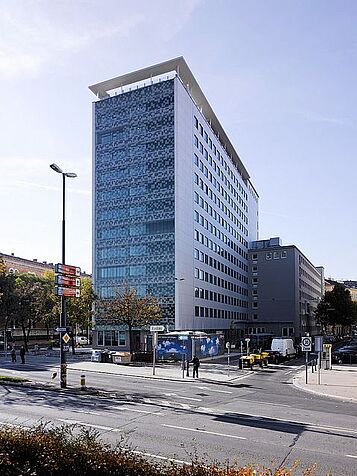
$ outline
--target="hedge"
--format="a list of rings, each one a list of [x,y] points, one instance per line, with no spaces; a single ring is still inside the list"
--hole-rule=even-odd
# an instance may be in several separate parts
[[[41,425],[31,429],[10,426],[0,427],[0,476],[9,476],[27,475],[36,476],[125,476],[292,476],[298,464],[288,468],[271,469],[257,466],[250,466],[240,467],[236,465],[221,467],[217,465],[194,461],[189,465],[179,465],[175,463],[157,463],[147,460],[120,446],[113,447],[99,440],[99,434],[91,430],[84,430],[71,426],[56,427],[47,425]],[[311,476],[315,473],[310,468],[303,473]]]

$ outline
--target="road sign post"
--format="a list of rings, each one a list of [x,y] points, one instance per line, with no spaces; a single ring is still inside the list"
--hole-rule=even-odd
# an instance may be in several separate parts
[[[301,348],[304,353],[305,351],[305,382],[307,385],[308,381],[308,356],[312,349],[312,338],[309,336],[303,336],[301,340]]]
[[[156,355],[156,350],[158,342],[158,332],[161,332],[165,330],[165,326],[161,325],[153,325],[151,326],[150,327],[150,331],[153,335],[153,373],[151,374],[155,375]]]

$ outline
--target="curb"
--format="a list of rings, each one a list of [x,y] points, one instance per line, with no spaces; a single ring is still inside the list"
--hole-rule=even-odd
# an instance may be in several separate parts
[[[342,401],[352,403],[357,403],[357,399],[353,398],[344,397],[344,396],[333,395],[321,392],[318,391],[314,389],[308,388],[300,384],[298,380],[300,378],[296,377],[293,377],[292,380],[294,387],[301,391],[312,394],[318,396]]]

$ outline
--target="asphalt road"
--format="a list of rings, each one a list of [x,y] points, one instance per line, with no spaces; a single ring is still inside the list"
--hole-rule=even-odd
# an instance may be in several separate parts
[[[193,456],[210,461],[264,464],[268,466],[289,465],[301,459],[303,468],[313,464],[317,465],[316,475],[334,475],[357,476],[357,404],[349,403],[316,396],[299,391],[289,382],[297,368],[292,364],[256,371],[245,378],[234,383],[214,384],[191,380],[167,381],[118,376],[91,372],[87,377],[87,386],[108,389],[114,396],[104,397],[71,394],[66,392],[15,387],[8,385],[0,385],[0,422],[32,426],[41,421],[49,421],[55,424],[73,424],[85,428],[92,428],[99,432],[105,440],[116,443],[122,439],[121,444],[149,457],[174,459],[189,462]],[[35,380],[48,382],[51,378],[51,362],[47,360],[47,364],[39,362],[34,365],[1,363],[0,374],[25,375]],[[69,371],[69,385],[79,386],[80,372]]]

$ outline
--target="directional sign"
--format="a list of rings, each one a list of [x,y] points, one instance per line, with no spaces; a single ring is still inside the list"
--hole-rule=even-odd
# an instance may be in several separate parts
[[[56,275],[55,278],[55,284],[65,286],[71,286],[80,287],[81,281],[81,280],[82,279],[71,276],[60,275]]]
[[[58,327],[55,329],[56,331],[57,332],[63,333],[61,332],[67,332],[67,327]]]
[[[73,288],[61,286],[55,286],[55,295],[59,296],[76,297],[76,298],[80,297],[80,289],[78,288]]]
[[[65,334],[64,334],[62,338],[66,345],[70,339],[70,337],[67,333]]]
[[[151,326],[150,327],[150,332],[161,332],[165,330],[165,326],[163,325],[153,325]]]
[[[302,337],[301,342],[301,350],[305,352],[311,352],[312,348],[312,338],[308,336],[304,336],[306,337]]]
[[[80,276],[81,271],[80,267],[78,267],[59,263],[55,265],[55,272],[60,274],[72,276]]]

